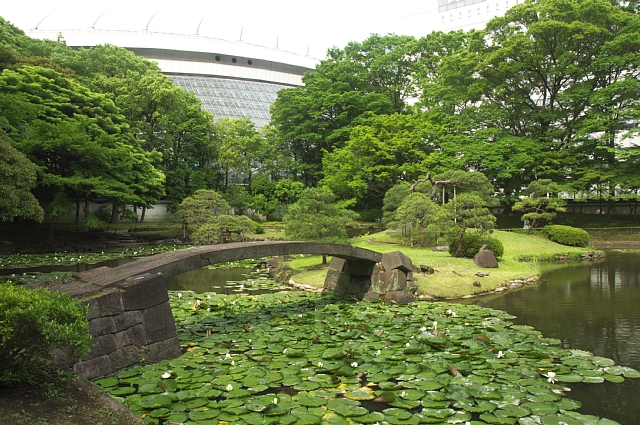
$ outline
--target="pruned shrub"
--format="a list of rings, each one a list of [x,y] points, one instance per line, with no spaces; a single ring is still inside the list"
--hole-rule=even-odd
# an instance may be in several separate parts
[[[260,223],[253,221],[254,231],[252,231],[256,234],[264,234],[265,232],[264,228],[263,227]]]
[[[482,246],[485,245],[492,251],[497,258],[501,258],[504,252],[504,248],[502,242],[496,238],[485,235],[465,233],[462,243],[462,248],[460,257],[467,258],[474,258]],[[454,237],[449,244],[449,252],[451,256],[455,256],[458,246],[459,241],[458,237]]]
[[[560,244],[569,246],[584,247],[588,246],[589,242],[589,235],[585,230],[563,225],[547,225],[542,229],[544,234],[548,239]]]
[[[43,373],[49,366],[48,361],[52,360],[54,351],[59,348],[68,350],[69,354],[77,359],[89,354],[91,337],[86,318],[87,308],[77,306],[68,294],[61,292],[52,292],[40,289],[31,290],[9,284],[1,284],[0,289],[0,382],[37,382]]]

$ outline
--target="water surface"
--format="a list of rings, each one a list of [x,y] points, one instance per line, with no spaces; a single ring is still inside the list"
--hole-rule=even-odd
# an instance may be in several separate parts
[[[565,266],[549,265],[539,284],[500,295],[485,297],[472,301],[478,305],[503,310],[515,316],[514,323],[531,325],[548,337],[560,339],[564,347],[590,351],[595,355],[611,358],[618,364],[640,370],[640,253],[629,253],[609,251],[605,260],[594,264],[578,263]],[[640,423],[640,379],[627,379],[624,383],[616,384],[607,382],[600,384],[570,384],[572,391],[568,394],[569,398],[580,400],[584,405],[579,412],[613,419],[624,425],[634,425]]]

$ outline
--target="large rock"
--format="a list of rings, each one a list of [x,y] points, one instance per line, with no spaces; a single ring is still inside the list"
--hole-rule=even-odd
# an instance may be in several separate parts
[[[474,257],[474,262],[476,266],[483,268],[498,268],[498,263],[497,259],[492,251],[485,246],[487,245],[483,245],[479,251]]]

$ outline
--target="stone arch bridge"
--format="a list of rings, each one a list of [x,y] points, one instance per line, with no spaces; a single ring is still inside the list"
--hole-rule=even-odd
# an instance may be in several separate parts
[[[68,358],[68,364],[78,374],[89,379],[109,376],[140,363],[151,363],[179,356],[181,352],[164,279],[212,264],[246,259],[299,254],[332,255],[323,291],[368,301],[380,298],[386,301],[401,303],[413,302],[416,287],[413,278],[413,266],[410,259],[398,251],[385,254],[349,245],[310,242],[268,241],[210,245],[165,252],[137,260],[115,268],[102,267],[78,273],[63,282],[56,280],[46,284],[48,289],[65,291],[77,300],[78,304],[87,305],[89,309],[88,320],[95,345],[88,358],[78,362]]]

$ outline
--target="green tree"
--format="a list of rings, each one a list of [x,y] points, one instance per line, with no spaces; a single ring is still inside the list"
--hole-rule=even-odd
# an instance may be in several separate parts
[[[194,225],[199,226],[204,224],[216,216],[230,214],[232,209],[222,195],[214,190],[201,189],[196,191],[193,195],[184,199],[180,205],[176,214],[182,221],[188,225]]]
[[[37,183],[36,166],[21,153],[11,146],[6,135],[0,132],[0,192],[2,195],[0,198],[0,221],[12,221],[15,217],[19,217],[35,220],[39,222],[43,221],[44,213],[37,200],[31,192]]]
[[[478,229],[483,232],[492,230],[495,226],[496,218],[486,206],[486,201],[476,193],[468,192],[460,195],[446,205],[450,219],[453,221],[453,226],[457,227],[456,235],[458,242],[458,246],[456,251],[454,257],[460,256],[462,249],[462,244],[465,233],[467,229],[472,228]]]
[[[405,197],[405,198],[393,214],[393,219],[390,223],[390,226],[405,227],[409,228],[409,234],[410,246],[414,247],[414,236],[419,235],[420,241],[420,245],[424,247],[425,237],[425,233],[429,230],[434,231],[437,228],[439,229],[439,223],[446,218],[443,207],[434,202],[432,202],[426,194],[415,192]]]
[[[327,58],[316,67],[316,72],[306,74],[303,78],[304,86],[281,90],[271,109],[273,124],[282,140],[282,147],[292,156],[294,168],[289,171],[298,179],[311,186],[327,175],[322,169],[322,160],[325,151],[329,153],[344,146],[361,117],[369,115],[404,113],[407,109],[406,100],[414,96],[415,88],[413,74],[415,60],[412,48],[413,37],[391,35],[385,36],[373,35],[362,43],[353,42],[343,49],[333,48],[328,51]]]
[[[393,186],[403,181],[410,182],[426,172],[424,161],[433,147],[433,141],[437,136],[438,130],[420,115],[378,115],[363,119],[363,123],[354,128],[345,146],[325,155],[323,159],[323,171],[325,176],[321,182],[342,199],[354,199],[357,210],[372,208],[381,209],[385,193]]]
[[[329,190],[325,188],[307,188],[302,193],[297,202],[289,207],[287,212],[283,219],[285,227],[285,235],[290,239],[316,242],[345,243],[349,240],[345,228],[356,220],[357,214],[337,204],[335,195]],[[326,259],[323,255],[323,263],[326,263]]]
[[[541,179],[530,183],[527,189],[528,196],[524,197],[513,205],[512,209],[515,211],[520,211],[524,212],[521,218],[524,222],[529,222],[527,233],[528,235],[532,228],[537,228],[540,220],[544,220],[550,222],[555,218],[558,212],[564,212],[566,203],[563,199],[558,197],[559,188],[557,184],[549,179]]]
[[[394,216],[396,211],[405,199],[411,192],[409,183],[400,183],[391,187],[384,195],[382,211],[383,213],[381,222],[383,227],[388,228],[395,221]]]

